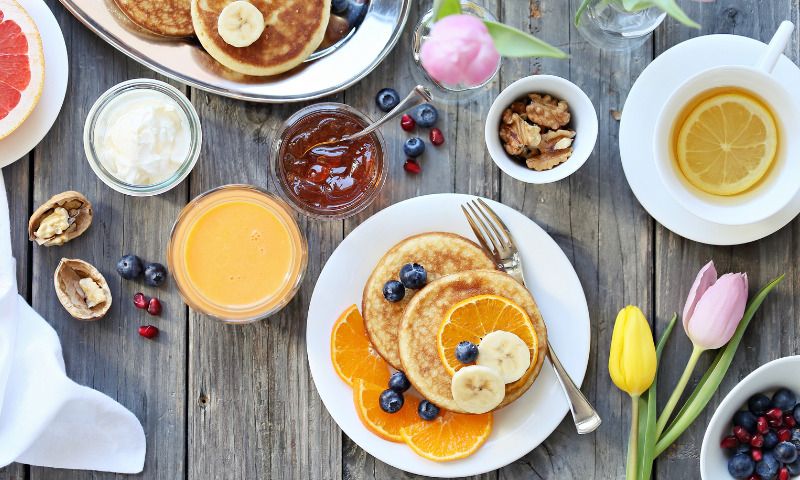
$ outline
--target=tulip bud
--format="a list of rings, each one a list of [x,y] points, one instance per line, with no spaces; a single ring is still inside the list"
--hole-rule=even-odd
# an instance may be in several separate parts
[[[622,390],[633,396],[638,396],[648,390],[652,384],[656,373],[656,352],[651,329],[643,313],[637,306],[627,306],[619,312],[613,330],[609,361],[609,373],[616,386]]]
[[[696,347],[704,350],[717,349],[729,342],[744,314],[748,296],[748,280],[746,274],[736,273],[730,273],[722,276],[702,293],[698,299],[694,300],[695,305],[692,313],[683,319],[685,329],[688,336]]]

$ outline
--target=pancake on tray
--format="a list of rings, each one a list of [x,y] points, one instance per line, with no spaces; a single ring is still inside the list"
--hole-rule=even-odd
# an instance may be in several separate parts
[[[442,322],[450,308],[460,301],[480,295],[491,294],[507,298],[523,308],[530,318],[537,336],[539,349],[535,359],[521,379],[507,385],[504,399],[497,408],[501,408],[517,399],[530,388],[540,371],[547,349],[546,328],[534,299],[528,290],[505,273],[492,270],[479,271],[469,271],[446,276],[430,283],[415,296],[406,307],[399,333],[398,341],[403,370],[412,384],[425,398],[441,408],[460,413],[467,413],[457,405],[451,393],[452,376],[445,368],[440,358],[437,343],[437,335]]]
[[[216,60],[233,71],[248,75],[259,76],[276,75],[292,69],[308,58],[317,48],[324,37],[330,16],[331,0],[251,0],[247,1],[262,14],[256,19],[251,9],[238,8],[245,2],[226,0],[191,0],[191,14],[196,35],[207,52]],[[220,34],[220,28],[224,22],[220,22],[220,17],[231,4],[238,4],[236,14],[241,16],[242,29],[247,29],[247,35],[239,35],[230,28],[237,21],[227,22],[227,30]],[[253,30],[257,36],[249,37]]]
[[[407,289],[403,300],[393,303],[386,300],[383,295],[383,285],[390,280],[397,280],[402,266],[407,263],[418,263],[426,269],[429,283],[445,275],[471,270],[494,268],[494,264],[478,245],[467,239],[451,233],[433,232],[409,237],[391,248],[377,264],[365,286],[362,298],[362,313],[367,332],[374,347],[386,361],[396,368],[402,369],[398,344],[398,335],[405,307],[418,291]],[[427,286],[418,292],[426,291]]]
[[[131,21],[147,30],[160,35],[174,37],[185,37],[194,34],[194,29],[191,15],[190,0],[115,0],[116,4]]]

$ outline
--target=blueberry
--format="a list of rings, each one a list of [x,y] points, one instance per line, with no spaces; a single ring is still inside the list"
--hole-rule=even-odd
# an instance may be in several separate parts
[[[421,127],[429,128],[435,125],[438,119],[438,112],[434,106],[428,103],[421,105],[412,111],[412,116],[418,125]]]
[[[770,450],[774,448],[779,442],[779,438],[775,431],[770,430],[763,435],[764,440],[763,441],[763,446],[762,446],[764,450]]]
[[[795,420],[799,425],[800,423],[800,404],[798,404],[793,410],[793,415]]]
[[[400,97],[397,91],[391,88],[384,88],[378,92],[375,100],[378,108],[385,112],[390,111],[398,105],[400,101]]]
[[[785,388],[781,388],[775,392],[772,398],[772,403],[776,408],[780,408],[782,411],[786,412],[790,411],[795,408],[797,403],[797,399],[795,393]]]
[[[748,408],[754,415],[759,416],[763,416],[771,407],[771,401],[769,397],[761,393],[752,396],[748,401]]]
[[[143,268],[141,260],[137,255],[127,254],[120,258],[116,268],[119,275],[123,278],[128,280],[137,278],[142,274]]]
[[[792,434],[789,442],[793,443],[798,450],[800,450],[800,428],[795,428],[792,430]]]
[[[346,19],[351,28],[354,28],[360,25],[366,15],[368,8],[368,3],[364,0],[349,0],[346,15]]]
[[[406,376],[403,371],[399,371],[392,374],[389,380],[388,385],[390,389],[399,393],[402,393],[408,390],[411,386],[410,382]]]
[[[796,476],[800,475],[800,460],[795,461],[795,462],[788,464],[785,465],[791,476]]]
[[[332,0],[331,5],[331,9],[334,14],[342,14],[348,9],[349,5],[349,0]]]
[[[778,461],[782,463],[792,463],[797,460],[798,454],[797,449],[793,443],[787,441],[778,443],[774,448],[773,452]]]
[[[728,463],[728,470],[731,476],[737,479],[745,479],[753,473],[755,466],[751,457],[745,454],[741,453],[733,456]]]
[[[733,417],[733,422],[734,426],[741,426],[751,434],[755,434],[757,430],[757,418],[752,412],[745,410],[736,412]]]
[[[404,298],[405,294],[405,288],[402,283],[396,280],[391,280],[386,282],[383,288],[383,294],[386,300],[393,302],[399,302]]]
[[[749,444],[745,443],[746,444],[740,444],[736,447],[735,452],[736,453],[744,453],[750,455],[751,450],[751,446]]]
[[[404,399],[403,395],[391,389],[387,389],[380,394],[379,401],[381,409],[388,413],[395,413],[401,409],[404,403]]]
[[[771,452],[765,452],[763,456],[762,460],[757,463],[755,468],[755,472],[764,479],[770,479],[776,475],[780,467],[780,463]]]
[[[413,289],[420,289],[426,285],[427,281],[427,273],[424,267],[416,263],[410,263],[403,265],[400,270],[399,275],[400,280],[406,288]]]
[[[434,420],[440,413],[440,409],[435,405],[427,400],[422,400],[418,407],[418,414],[421,419],[428,421]]]
[[[455,355],[458,361],[465,364],[472,363],[476,360],[478,356],[479,350],[477,345],[471,342],[467,341],[461,341],[456,347],[455,351]]]
[[[158,263],[149,263],[145,266],[144,273],[144,280],[146,285],[150,286],[155,287],[159,286],[164,283],[167,275],[167,270],[162,264]]]
[[[425,143],[418,137],[413,137],[408,139],[407,139],[403,146],[404,153],[409,157],[414,158],[418,157],[424,153],[425,149]]]

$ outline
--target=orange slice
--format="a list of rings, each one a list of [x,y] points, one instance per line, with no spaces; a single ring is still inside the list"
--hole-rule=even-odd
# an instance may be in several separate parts
[[[438,332],[437,345],[440,358],[448,372],[452,375],[465,365],[458,361],[455,354],[456,345],[463,341],[469,341],[477,345],[485,335],[494,331],[503,330],[519,336],[528,346],[531,352],[531,365],[535,365],[538,352],[538,339],[532,323],[528,315],[523,308],[506,298],[494,295],[480,295],[463,300],[456,304],[447,312]]]
[[[331,336],[331,354],[333,366],[338,374],[351,387],[356,379],[364,380],[365,382],[381,386],[387,385],[390,374],[389,366],[385,361],[373,348],[367,336],[362,317],[356,305],[353,305],[342,313],[333,328]]]
[[[401,437],[414,452],[423,457],[435,461],[449,461],[467,457],[479,449],[490,435],[493,422],[492,413],[478,415],[460,414],[443,410],[437,418],[431,421],[420,421],[401,430]]]
[[[380,408],[379,400],[380,394],[387,388],[384,386],[372,385],[358,378],[353,385],[354,401],[358,415],[364,425],[372,432],[384,439],[395,442],[403,442],[400,430],[410,426],[417,422],[422,422],[417,412],[419,401],[415,396],[404,394],[405,403],[399,411],[393,414],[387,413]]]
[[[768,108],[755,98],[740,93],[732,93],[714,96],[700,103],[688,116],[680,128],[675,146],[679,167],[688,181],[704,192],[716,195],[734,195],[745,191],[753,186],[765,175],[775,159],[778,147],[778,130],[774,119]]]

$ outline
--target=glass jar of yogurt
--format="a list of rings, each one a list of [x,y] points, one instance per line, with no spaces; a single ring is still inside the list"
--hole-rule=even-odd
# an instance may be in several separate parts
[[[194,106],[178,89],[164,82],[148,79],[135,79],[118,84],[101,95],[89,112],[84,129],[84,146],[87,158],[92,169],[101,180],[114,190],[133,196],[150,196],[168,191],[186,178],[198,159],[202,142],[202,135],[200,121]]]

